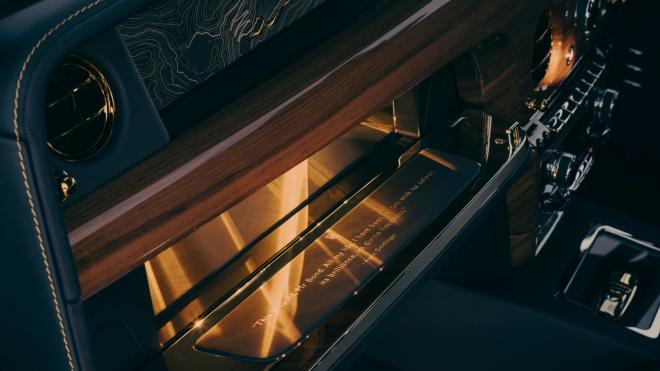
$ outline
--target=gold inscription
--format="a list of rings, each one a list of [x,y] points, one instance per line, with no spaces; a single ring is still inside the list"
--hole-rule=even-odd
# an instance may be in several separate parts
[[[263,326],[274,320],[281,309],[293,302],[305,290],[313,286],[321,287],[326,286],[342,273],[349,273],[351,265],[359,262],[377,267],[382,265],[383,261],[377,257],[397,240],[397,233],[391,231],[392,227],[398,225],[408,210],[404,203],[414,194],[435,174],[436,170],[431,170],[419,178],[413,185],[408,188],[387,208],[392,214],[386,218],[381,215],[377,216],[356,234],[349,238],[345,238],[331,229],[320,238],[342,244],[337,253],[322,262],[305,277],[301,279],[301,283],[288,293],[272,307],[270,312],[253,322],[252,328]]]

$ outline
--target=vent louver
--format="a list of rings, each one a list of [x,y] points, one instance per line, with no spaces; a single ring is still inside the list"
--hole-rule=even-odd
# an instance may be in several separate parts
[[[552,52],[552,30],[551,28],[549,14],[545,11],[539,21],[535,36],[535,41],[532,58],[531,69],[531,76],[533,85],[536,90],[544,90],[539,85],[546,74],[549,66]]]
[[[47,92],[46,116],[48,145],[51,150],[60,157],[68,161],[77,161],[90,158],[99,153],[107,143],[111,135],[115,113],[115,105],[111,90],[106,80],[99,70],[89,63],[79,58],[70,56],[56,70],[49,81]]]

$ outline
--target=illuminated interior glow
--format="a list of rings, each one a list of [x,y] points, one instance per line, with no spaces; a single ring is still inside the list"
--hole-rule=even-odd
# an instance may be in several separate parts
[[[272,256],[297,238],[314,220],[325,207],[333,207],[332,203],[315,205],[312,216],[307,206],[301,206],[310,196],[354,161],[362,157],[370,146],[386,137],[392,130],[383,123],[378,130],[365,126],[358,126],[325,148],[272,181],[227,211],[201,226],[189,235],[170,246],[145,264],[154,314],[159,313],[211,274],[221,269],[244,249],[254,243],[259,247],[230,265],[232,277],[246,276],[257,269]],[[216,299],[196,297],[189,302],[184,302],[184,307],[159,330],[160,341],[166,341],[194,322]],[[276,337],[294,338],[299,336],[299,331],[291,320],[295,313],[298,304],[294,301],[287,313],[279,313],[277,322],[263,326],[264,332],[263,352],[268,353]],[[283,277],[272,284],[259,289],[265,306],[270,307],[276,306],[276,300],[301,283],[302,265],[290,268]],[[387,210],[379,205],[372,205],[386,215]],[[300,207],[295,213],[286,220],[282,219]],[[281,223],[271,231],[263,235],[277,223]]]
[[[552,31],[552,38],[550,54],[550,58],[547,70],[543,78],[535,89],[538,92],[544,92],[559,85],[570,73],[573,70],[576,60],[575,56],[578,55],[578,47],[575,36],[572,31],[567,29],[559,16],[560,12],[551,12],[550,27]],[[571,53],[570,63],[567,64],[567,57]]]
[[[336,258],[335,255],[327,246],[323,241],[319,239],[316,242],[326,254],[329,258],[330,258],[338,265],[339,265],[343,262],[341,260]],[[340,272],[342,272],[348,276],[355,284],[359,284],[359,281],[351,271],[350,269],[344,269]]]
[[[277,279],[272,280],[270,284],[264,285],[259,290],[266,300],[266,308],[276,308],[274,315],[277,320],[267,323],[264,327],[264,334],[261,346],[261,351],[264,356],[269,353],[275,337],[278,333],[293,341],[301,336],[300,331],[293,321],[297,307],[297,298],[292,298],[292,304],[283,308],[276,302],[287,293],[292,291],[301,281],[304,258],[299,260],[299,264],[289,264],[285,269],[285,273],[276,275]],[[282,193],[280,210],[285,211],[290,210],[308,198],[308,168],[306,160],[285,175],[282,185],[284,192]],[[284,245],[295,238],[308,224],[308,212],[297,213],[297,216],[286,221],[278,231],[278,244]],[[300,254],[304,256],[304,251]]]
[[[165,308],[166,306],[162,290],[156,278],[151,261],[147,261],[144,266],[148,282],[152,300],[153,309],[159,311]],[[162,330],[172,336],[177,333],[176,332],[172,323],[168,323]]]

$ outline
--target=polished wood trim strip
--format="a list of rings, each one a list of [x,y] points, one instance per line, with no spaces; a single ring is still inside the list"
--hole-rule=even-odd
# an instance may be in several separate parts
[[[283,71],[221,111],[188,131],[156,154],[66,209],[64,215],[75,260],[79,273],[83,297],[89,296],[138,266],[165,247],[227,209],[315,152],[400,94],[411,88],[440,67],[448,63],[491,33],[517,33],[543,3],[533,1],[504,0],[392,0],[374,8],[344,30],[308,52]]]
[[[530,68],[522,68],[531,65],[519,60],[515,52],[517,46],[510,38],[503,35],[497,35],[479,45],[460,57],[454,64],[458,91],[462,99],[496,117],[507,120],[514,121],[523,119],[529,112],[525,105],[520,103],[531,90],[531,83],[529,77]],[[528,49],[523,55],[531,55],[532,50]]]
[[[459,94],[465,101],[483,109],[484,111],[509,123],[516,121],[523,123],[529,119],[530,112],[523,102],[532,89],[530,75],[532,64],[527,58],[532,56],[533,41],[516,41],[502,34],[485,41],[462,56],[454,63]],[[539,201],[540,187],[539,163],[538,156],[534,153],[524,173],[511,186],[506,194],[510,239],[511,262],[515,266],[521,265],[531,259],[534,255],[539,222],[540,205]],[[535,28],[515,34],[519,39],[535,35]],[[533,23],[528,23],[527,28],[536,24],[537,18],[532,18]],[[518,56],[514,55],[516,49],[523,52]]]

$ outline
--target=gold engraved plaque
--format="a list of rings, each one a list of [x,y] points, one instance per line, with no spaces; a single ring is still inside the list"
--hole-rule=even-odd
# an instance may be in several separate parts
[[[368,282],[390,258],[407,246],[455,200],[476,178],[480,169],[477,163],[459,156],[433,150],[422,150],[354,208],[278,271],[199,338],[195,345],[198,350],[224,356],[266,360],[275,359],[285,354],[325,320],[348,299]]]

